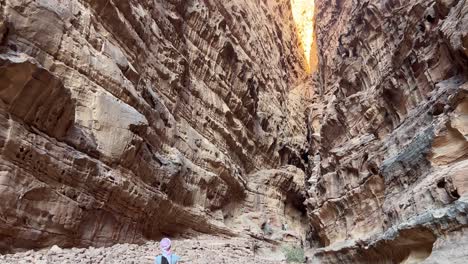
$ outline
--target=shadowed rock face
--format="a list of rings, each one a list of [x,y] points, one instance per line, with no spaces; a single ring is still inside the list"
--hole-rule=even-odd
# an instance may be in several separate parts
[[[466,253],[449,255],[448,249],[467,244],[453,239],[464,233],[468,223],[467,213],[468,145],[466,114],[468,75],[465,38],[468,34],[468,3],[464,1],[345,1],[317,1],[316,6],[317,18],[316,25],[319,53],[319,72],[315,77],[315,103],[311,105],[310,118],[314,136],[311,141],[311,171],[307,203],[309,218],[322,248],[315,253],[316,260],[325,263],[417,263],[429,257],[426,263],[462,263],[468,259]]]
[[[0,198],[0,250],[43,247],[54,244],[65,246],[109,245],[118,242],[139,242],[169,234],[200,232],[219,234],[235,234],[224,222],[229,205],[238,204],[248,196],[247,184],[251,175],[263,169],[274,169],[290,163],[303,164],[300,154],[306,150],[305,122],[289,110],[296,105],[303,108],[301,98],[288,96],[289,89],[303,73],[303,59],[299,51],[289,1],[165,1],[34,1],[9,0],[0,2],[0,127]]]
[[[0,251],[51,246],[100,246],[123,242],[140,242],[166,235],[203,233],[259,236],[261,224],[269,220],[275,233],[269,239],[280,241],[306,241],[312,246],[315,260],[320,263],[415,263],[466,262],[468,249],[452,253],[454,247],[466,248],[468,177],[468,2],[460,0],[365,1],[349,0],[316,1],[315,22],[319,66],[313,76],[307,76],[305,62],[296,32],[289,0],[252,0],[50,1],[0,0]]]

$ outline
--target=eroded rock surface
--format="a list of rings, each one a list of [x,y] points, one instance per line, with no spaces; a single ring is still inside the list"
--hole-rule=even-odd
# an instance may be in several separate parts
[[[462,1],[349,1],[318,1],[316,6],[319,59],[319,71],[314,80],[316,103],[311,106],[310,121],[314,136],[311,141],[311,176],[309,180],[308,201],[309,217],[317,235],[316,239],[322,248],[315,254],[317,262],[328,263],[418,263],[427,258],[427,263],[454,263],[467,260],[467,255],[447,253],[449,248],[456,248],[465,243],[451,238],[461,236],[468,223],[466,196],[466,182],[468,178],[468,160],[466,116],[468,64],[466,37],[468,33],[468,2]]]
[[[316,72],[309,77],[303,52],[296,29],[289,0],[234,0],[58,1],[2,0],[0,7],[0,251],[9,251],[57,245],[61,247],[105,246],[120,242],[138,243],[165,235],[206,233],[232,236],[241,234],[275,243],[291,242],[313,247],[308,253],[319,263],[467,263],[468,188],[468,2],[461,0],[336,0],[315,2],[315,42],[309,53],[319,57]],[[262,227],[266,222],[274,232],[265,236]]]
[[[277,169],[293,160],[304,168],[301,156],[306,150],[305,123],[289,110],[303,99],[288,96],[289,91],[303,74],[304,60],[299,51],[289,1],[165,1],[40,1],[0,0],[0,100],[0,170],[0,247],[1,251],[49,246],[101,246],[121,242],[140,242],[162,236],[196,232],[233,235],[235,229],[227,226],[224,219],[231,205],[237,205],[247,197],[248,176],[263,170]]]

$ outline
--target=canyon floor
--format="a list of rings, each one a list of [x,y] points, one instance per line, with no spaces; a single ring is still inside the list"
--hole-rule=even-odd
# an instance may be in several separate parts
[[[234,263],[238,264],[243,263],[254,263],[267,264],[286,263],[282,246],[272,244],[258,240],[245,237],[227,238],[204,235],[196,238],[184,239],[177,239],[173,241],[174,248],[174,252],[182,257],[183,263]],[[148,242],[142,245],[128,244],[118,244],[111,247],[103,248],[80,248],[62,249],[56,246],[36,251],[31,250],[25,252],[0,256],[0,263],[7,263],[16,264],[27,263],[46,264],[59,263],[63,264],[70,263],[107,263],[132,263],[147,264],[154,263],[154,258],[159,252],[159,247],[158,242]]]

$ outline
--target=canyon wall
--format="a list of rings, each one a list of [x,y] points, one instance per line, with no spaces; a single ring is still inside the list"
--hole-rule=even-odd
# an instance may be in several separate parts
[[[197,233],[260,236],[262,223],[269,222],[274,231],[269,240],[295,242],[307,240],[311,254],[318,263],[415,263],[466,262],[468,221],[468,2],[463,0],[342,0],[316,1],[313,55],[318,57],[317,69],[311,77],[306,74],[307,66],[289,0],[131,0],[127,1],[71,0],[0,0],[0,199],[0,252],[51,246],[104,246],[122,242],[136,243],[166,235],[191,235]]]
[[[417,263],[425,259],[426,263],[463,263],[467,262],[468,198],[468,4],[464,1],[423,0],[401,1],[332,0],[316,2],[316,27],[318,43],[319,69],[313,80],[315,103],[310,106],[309,122],[312,136],[310,140],[310,173],[307,204],[309,218],[314,230],[316,245],[321,248],[315,252],[315,259],[321,263]]]
[[[273,202],[287,200],[296,211],[303,210],[303,195],[289,198],[287,191],[302,192],[304,178],[298,183],[288,167],[281,168],[289,163],[305,168],[305,163],[302,156],[307,150],[304,116],[295,115],[294,109],[303,107],[302,96],[288,92],[304,74],[304,60],[298,44],[289,1],[141,0],[120,1],[2,0],[0,4],[0,200],[0,249],[4,251],[53,245],[68,246],[102,246],[120,242],[135,243],[165,235],[189,234],[195,232],[232,235],[250,223],[237,225],[233,213],[243,209],[235,207],[248,197],[255,199],[266,194],[248,179],[258,171],[276,169],[267,173],[276,179],[269,188],[268,178],[258,182],[277,193]],[[268,214],[260,202],[250,210],[258,212],[258,227]]]

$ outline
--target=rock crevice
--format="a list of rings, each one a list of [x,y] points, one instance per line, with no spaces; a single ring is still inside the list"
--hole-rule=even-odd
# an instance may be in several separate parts
[[[6,252],[57,245],[64,247],[108,246],[117,243],[140,243],[166,236],[194,236],[200,233],[236,236],[246,235],[271,241],[302,244],[318,263],[366,263],[372,259],[384,263],[436,263],[442,258],[454,263],[468,259],[464,253],[448,254],[466,232],[467,222],[466,197],[468,193],[468,2],[459,0],[422,0],[400,1],[340,0],[316,1],[313,11],[302,8],[306,21],[297,21],[294,7],[302,1],[278,0],[246,0],[218,1],[214,0],[46,1],[0,0],[0,198],[0,252]],[[312,23],[314,35],[301,27]],[[304,37],[314,40],[312,46],[304,46]],[[304,50],[312,52],[311,58],[304,58]],[[307,72],[313,63],[315,72]]]

